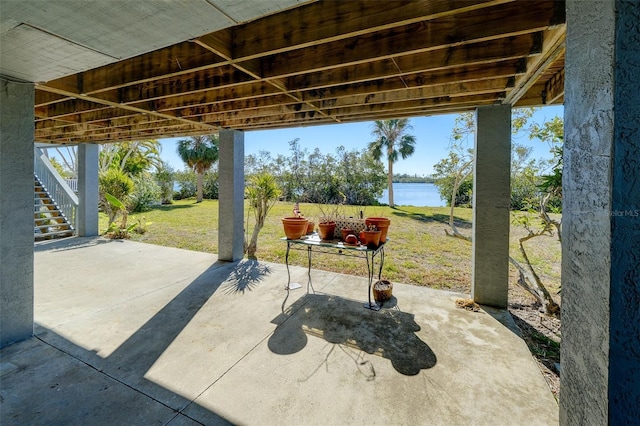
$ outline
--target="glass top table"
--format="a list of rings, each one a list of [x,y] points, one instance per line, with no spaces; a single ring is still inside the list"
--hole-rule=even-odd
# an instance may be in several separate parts
[[[291,279],[289,267],[289,256],[290,250],[299,250],[307,252],[308,262],[308,272],[307,293],[310,289],[314,291],[311,279],[311,275],[312,253],[320,253],[356,257],[366,259],[368,276],[368,301],[363,307],[374,310],[378,310],[382,307],[371,299],[371,290],[376,270],[376,257],[379,261],[378,270],[378,279],[380,279],[382,270],[384,263],[384,252],[386,242],[375,248],[371,248],[361,245],[350,245],[338,240],[321,240],[317,233],[313,233],[302,237],[296,240],[287,239],[286,236],[280,239],[288,244],[287,245],[285,260],[288,276],[288,280],[286,290],[290,290]]]

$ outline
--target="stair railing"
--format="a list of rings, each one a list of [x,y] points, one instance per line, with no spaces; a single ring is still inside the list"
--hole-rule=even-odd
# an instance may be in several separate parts
[[[77,229],[77,217],[76,213],[79,202],[78,196],[74,192],[64,180],[53,166],[42,150],[36,147],[34,150],[34,172],[36,176],[52,198],[74,229]]]

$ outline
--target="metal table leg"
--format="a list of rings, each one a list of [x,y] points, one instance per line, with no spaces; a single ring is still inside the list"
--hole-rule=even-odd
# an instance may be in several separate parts
[[[286,290],[290,290],[290,277],[289,262],[290,242],[287,241],[287,246],[285,258],[285,262],[287,270],[288,277],[288,281],[286,286],[285,288]]]
[[[371,251],[371,260],[369,260],[369,252],[366,253],[367,257],[368,280],[368,303],[364,304],[364,307],[375,311],[379,311],[382,307],[376,303],[378,302],[372,302],[371,298],[373,279],[375,272],[375,251]]]
[[[308,274],[307,293],[309,293],[309,292],[310,287],[314,294],[316,292],[315,291],[312,284],[311,275],[311,271],[312,247],[308,245]]]

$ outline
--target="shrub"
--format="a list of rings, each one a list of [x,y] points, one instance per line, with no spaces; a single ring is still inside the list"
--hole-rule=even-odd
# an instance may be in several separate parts
[[[129,199],[129,210],[134,213],[147,211],[151,210],[152,206],[160,202],[162,193],[161,188],[155,180],[151,178],[150,174],[145,172],[133,178],[134,189]]]
[[[107,193],[126,204],[130,194],[134,188],[134,182],[125,173],[116,168],[111,168],[99,175],[99,182],[100,204],[103,210],[109,216],[109,226],[114,220],[119,210],[115,208],[109,203],[107,201],[104,194]]]
[[[175,173],[175,180],[179,187],[178,191],[174,192],[174,199],[184,199],[194,197],[196,196],[197,186],[197,176],[195,172],[191,171],[181,171]],[[218,175],[217,171],[208,171],[203,176],[203,198],[208,199],[218,199]]]
[[[195,173],[191,171],[180,171],[175,173],[175,180],[179,187],[179,190],[174,192],[174,199],[183,199],[193,197],[196,195],[196,190],[197,178]]]
[[[173,169],[167,163],[163,162],[162,165],[155,174],[155,178],[157,182],[160,187],[161,195],[161,204],[170,204],[173,202],[174,186],[175,174]]]

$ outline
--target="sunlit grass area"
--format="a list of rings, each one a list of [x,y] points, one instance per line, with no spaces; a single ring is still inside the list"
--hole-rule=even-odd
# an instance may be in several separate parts
[[[445,235],[445,230],[448,226],[449,208],[400,206],[393,208],[382,206],[361,207],[355,206],[345,206],[345,214],[356,217],[362,209],[364,216],[385,216],[391,218],[383,276],[391,281],[468,292],[471,280],[471,243]],[[131,233],[131,240],[172,247],[214,253],[218,252],[218,200],[206,200],[198,204],[193,200],[180,200],[171,205],[160,206],[151,211],[140,214],[129,215],[130,221],[152,222],[145,234]],[[278,202],[271,211],[259,238],[257,256],[259,260],[281,263],[285,261],[286,244],[281,240],[284,235],[280,218],[291,214],[293,204],[288,202]],[[554,294],[560,287],[560,244],[556,237],[538,237],[526,243],[530,258],[534,261],[543,280]],[[366,275],[366,267],[361,259],[318,254],[313,256],[313,268],[354,275]],[[455,208],[456,225],[463,234],[470,235],[472,210],[467,208]],[[511,255],[519,259],[517,238],[526,232],[522,227],[511,225]],[[316,205],[300,203],[300,209],[305,215],[316,222],[321,210]],[[306,254],[294,251],[290,255],[290,264],[306,266]],[[249,233],[253,228],[253,216],[245,217],[245,225]],[[106,216],[100,215],[100,229],[105,230],[107,226]],[[511,272],[513,284],[516,279],[515,269]]]

